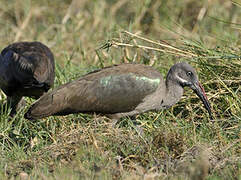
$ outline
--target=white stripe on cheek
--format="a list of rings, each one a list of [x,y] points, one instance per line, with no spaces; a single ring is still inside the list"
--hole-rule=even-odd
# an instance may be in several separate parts
[[[188,82],[188,81],[182,78],[176,74],[177,75],[175,75],[178,80],[182,83],[183,83],[183,84]]]

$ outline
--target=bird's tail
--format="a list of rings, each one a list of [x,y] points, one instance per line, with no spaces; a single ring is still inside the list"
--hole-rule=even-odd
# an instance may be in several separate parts
[[[65,106],[67,106],[65,102],[65,96],[63,95],[59,95],[55,92],[53,91],[43,95],[42,97],[30,106],[29,110],[25,113],[24,117],[27,119],[32,120],[39,119],[53,115],[58,115],[62,113],[60,112],[66,110],[64,109],[69,109]]]

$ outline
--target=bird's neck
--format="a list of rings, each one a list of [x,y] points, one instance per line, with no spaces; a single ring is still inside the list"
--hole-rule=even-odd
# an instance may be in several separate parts
[[[167,108],[177,103],[181,98],[183,94],[183,90],[184,91],[182,86],[179,86],[181,85],[171,80],[167,80],[166,83],[166,88],[164,100],[164,104],[163,105],[167,107]]]

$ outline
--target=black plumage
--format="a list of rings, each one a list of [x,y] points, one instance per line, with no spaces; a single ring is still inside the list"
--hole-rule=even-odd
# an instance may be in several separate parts
[[[3,49],[0,56],[0,87],[7,96],[7,104],[12,107],[11,116],[15,114],[17,109],[24,103],[23,96],[31,97],[36,99],[40,97],[52,87],[54,83],[55,73],[55,65],[53,53],[51,51],[48,47],[40,42],[17,42],[10,45]]]

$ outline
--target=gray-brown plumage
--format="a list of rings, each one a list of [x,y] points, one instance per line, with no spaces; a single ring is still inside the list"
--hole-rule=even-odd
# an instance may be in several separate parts
[[[12,108],[11,115],[15,114],[17,109],[24,103],[23,96],[32,97],[36,99],[40,97],[52,87],[54,83],[55,73],[55,68],[54,57],[52,53],[48,47],[43,44],[39,42],[17,42],[10,45],[3,49],[0,56],[0,87],[7,96],[7,104]]]
[[[165,82],[160,73],[151,67],[139,64],[123,64],[110,67],[95,71],[85,75],[74,81],[61,86],[51,92],[47,93],[31,106],[25,116],[28,119],[36,119],[54,115],[65,115],[73,113],[98,113],[106,115],[112,118],[118,119],[124,116],[131,116],[152,110],[159,110],[163,108],[167,108],[175,104],[180,99],[183,94],[183,87],[188,86],[194,90],[203,102],[211,117],[210,106],[204,91],[198,80],[197,76],[194,69],[187,63],[183,62],[175,64],[169,71]]]

